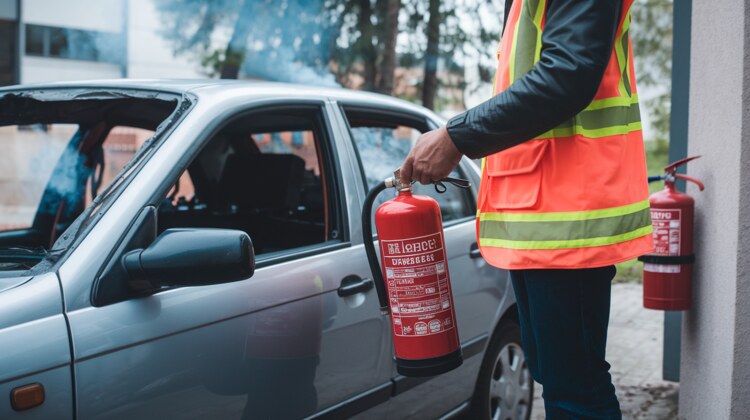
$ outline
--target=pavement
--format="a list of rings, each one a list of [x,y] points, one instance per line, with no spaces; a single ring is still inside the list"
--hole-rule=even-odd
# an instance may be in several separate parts
[[[661,380],[664,312],[644,309],[642,305],[642,285],[633,283],[613,284],[612,299],[607,348],[607,360],[612,366],[611,371],[624,419],[652,420],[677,419],[679,384]],[[541,384],[536,384],[531,420],[545,420],[543,401],[541,397],[542,389]]]

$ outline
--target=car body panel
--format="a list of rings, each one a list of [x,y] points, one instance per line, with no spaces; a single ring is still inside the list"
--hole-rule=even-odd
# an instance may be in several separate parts
[[[181,407],[178,416],[240,416],[248,399],[258,410],[284,407],[283,395],[267,394],[269,389],[277,390],[284,385],[299,387],[299,398],[313,401],[311,411],[300,412],[306,415],[390,379],[380,365],[390,365],[390,347],[387,339],[388,325],[371,314],[379,314],[374,290],[344,299],[335,295],[338,284],[346,274],[355,273],[363,263],[355,249],[348,248],[330,253],[259,269],[251,279],[222,285],[176,289],[148,297],[70,313],[77,353],[76,374],[80,418],[111,416],[126,418],[158,416],[165,407]],[[216,402],[215,411],[201,405],[201,401]],[[336,316],[345,310],[347,317]]]
[[[34,411],[41,418],[56,413],[73,415],[73,401],[71,369],[71,355],[67,324],[62,311],[62,304],[59,281],[53,272],[37,276],[16,287],[0,293],[0,347],[2,354],[0,361],[0,393],[9,396],[12,389],[35,383],[43,384],[47,398],[43,406]],[[11,408],[10,399],[6,397],[0,404],[0,418],[8,418],[17,413]]]

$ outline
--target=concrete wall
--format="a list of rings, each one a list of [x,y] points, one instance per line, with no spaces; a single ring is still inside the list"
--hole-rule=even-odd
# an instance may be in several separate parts
[[[749,48],[747,18],[750,8],[743,0],[693,0],[692,13],[690,102],[688,155],[703,155],[702,159],[689,164],[688,173],[704,181],[707,188],[703,193],[691,186],[687,191],[696,198],[695,244],[697,259],[695,267],[693,309],[686,313],[683,329],[681,363],[680,416],[689,419],[714,419],[747,418],[750,408],[748,365],[750,319],[748,315],[750,263],[750,229],[748,225],[750,217],[750,194],[749,144],[741,140],[750,134],[750,110],[748,106],[748,56],[744,49]]]
[[[154,2],[159,0],[128,0],[129,15],[128,36],[128,65],[127,76],[131,78],[203,78],[207,76],[201,72],[199,56],[186,54],[177,57],[173,52],[173,48],[160,34],[162,18],[154,6]]]
[[[23,0],[23,20],[27,23],[60,27],[109,32],[120,32],[123,25],[123,0],[70,1],[52,0]]]
[[[21,70],[21,83],[34,83],[54,81],[63,81],[93,79],[110,79],[122,77],[121,67],[116,64],[96,62],[45,57],[23,56]]]
[[[743,115],[742,128],[742,141],[740,177],[739,203],[740,213],[738,236],[738,250],[736,312],[735,347],[734,345],[735,366],[732,382],[732,417],[739,418],[750,416],[750,5],[745,1],[744,16],[745,20],[744,37],[744,66],[742,104]]]
[[[0,19],[11,20],[16,20],[18,11],[17,8],[17,0],[0,0]]]

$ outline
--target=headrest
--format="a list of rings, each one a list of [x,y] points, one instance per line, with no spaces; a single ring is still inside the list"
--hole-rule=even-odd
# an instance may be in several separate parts
[[[221,179],[232,202],[244,208],[279,210],[288,210],[295,209],[299,203],[300,194],[305,168],[305,163],[303,159],[293,154],[264,154],[240,156],[235,154],[228,156],[225,164]]]

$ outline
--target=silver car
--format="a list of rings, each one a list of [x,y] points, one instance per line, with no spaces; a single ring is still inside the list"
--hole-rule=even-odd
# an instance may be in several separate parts
[[[507,273],[489,266],[480,256],[475,239],[476,188],[480,175],[474,163],[465,158],[452,176],[470,179],[473,190],[451,188],[439,195],[429,186],[417,186],[417,193],[432,195],[440,203],[464,362],[459,369],[433,378],[408,378],[396,374],[389,319],[380,312],[363,245],[361,206],[368,189],[398,167],[418,135],[444,122],[428,110],[400,100],[362,92],[265,83],[205,81],[109,81],[0,88],[0,396],[0,418],[125,418],[436,418],[470,414],[473,418],[528,419],[534,387],[522,352],[513,295]],[[384,192],[381,203],[395,194]]]

